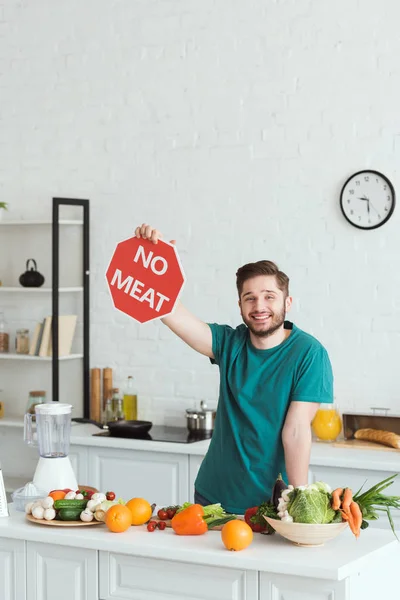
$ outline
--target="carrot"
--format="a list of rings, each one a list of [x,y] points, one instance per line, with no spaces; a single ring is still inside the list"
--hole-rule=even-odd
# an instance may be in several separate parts
[[[360,531],[356,529],[355,522],[354,518],[350,511],[346,514],[341,508],[340,511],[342,514],[342,520],[348,522],[349,527],[352,533],[358,538],[359,532]]]
[[[332,509],[336,511],[340,508],[341,502],[341,497],[343,492],[343,488],[338,488],[332,491],[332,499],[331,503]]]
[[[362,512],[357,502],[352,501],[350,505],[350,514],[352,515],[356,532],[355,534],[357,538],[358,538],[360,534],[360,530],[363,519]]]
[[[350,503],[352,502],[353,494],[352,490],[349,488],[345,488],[343,495],[342,504],[342,508],[346,514],[349,514],[350,510]]]

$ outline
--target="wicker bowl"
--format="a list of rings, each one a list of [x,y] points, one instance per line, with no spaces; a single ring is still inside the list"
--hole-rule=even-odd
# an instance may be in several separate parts
[[[309,547],[322,546],[327,542],[333,539],[343,532],[347,526],[346,522],[326,524],[309,524],[288,522],[284,522],[278,519],[273,519],[265,516],[266,521],[273,527],[275,531],[283,537],[289,540],[295,544],[301,546]]]

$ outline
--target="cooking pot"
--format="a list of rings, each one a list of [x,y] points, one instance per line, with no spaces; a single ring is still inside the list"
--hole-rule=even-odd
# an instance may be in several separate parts
[[[24,287],[40,287],[44,284],[45,279],[43,275],[37,271],[37,267],[35,259],[28,259],[26,263],[26,270],[19,278],[20,284]],[[29,268],[29,263],[32,262],[34,266]]]
[[[212,432],[214,428],[215,418],[216,414],[216,410],[207,408],[206,402],[202,401],[200,403],[200,410],[192,409],[186,409],[187,428],[191,433],[208,432]]]

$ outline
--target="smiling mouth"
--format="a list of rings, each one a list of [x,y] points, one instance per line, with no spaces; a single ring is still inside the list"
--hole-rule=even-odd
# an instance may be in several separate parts
[[[261,323],[267,322],[271,317],[271,315],[267,315],[263,314],[265,315],[253,315],[252,318],[253,319],[258,322]]]

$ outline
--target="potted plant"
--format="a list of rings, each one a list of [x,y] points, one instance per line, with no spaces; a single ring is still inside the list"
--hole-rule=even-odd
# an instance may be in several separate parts
[[[2,219],[3,213],[6,210],[8,210],[8,203],[4,202],[0,202],[0,220]]]

